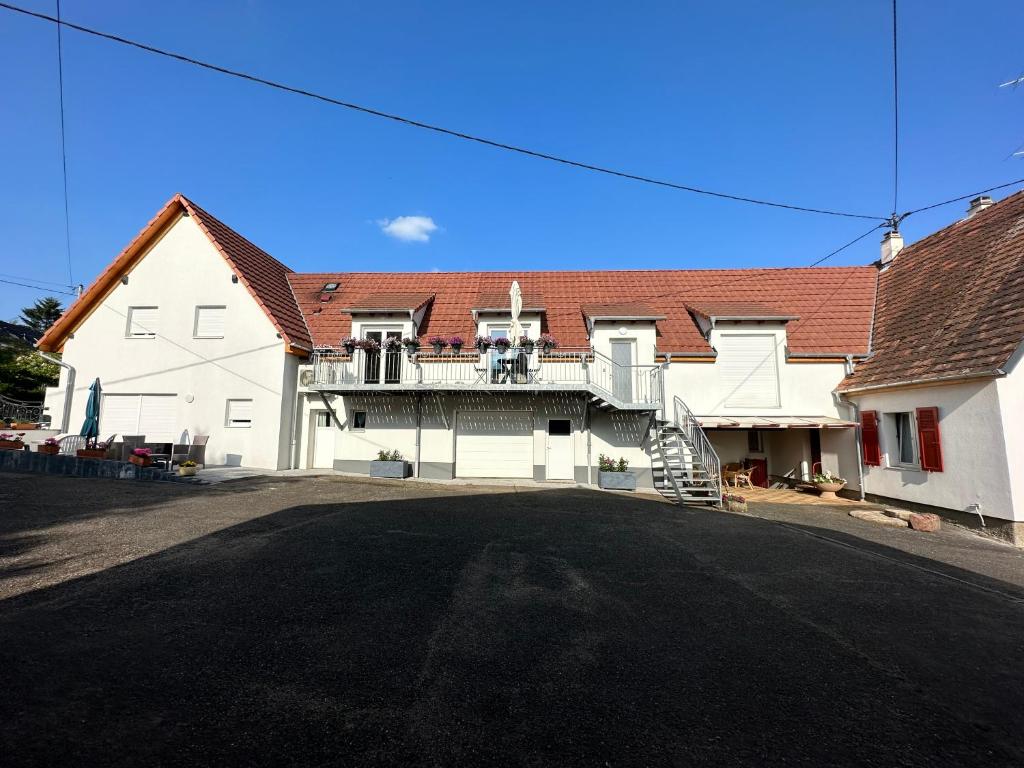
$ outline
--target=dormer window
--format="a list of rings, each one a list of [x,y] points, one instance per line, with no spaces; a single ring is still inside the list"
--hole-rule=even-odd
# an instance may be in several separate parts
[[[336,292],[339,287],[339,283],[335,282],[330,282],[325,284],[322,290],[324,292]]]

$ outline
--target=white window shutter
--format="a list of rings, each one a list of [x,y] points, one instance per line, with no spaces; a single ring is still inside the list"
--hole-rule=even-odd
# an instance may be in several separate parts
[[[724,391],[726,408],[740,407],[751,408],[776,407],[780,405],[776,342],[776,336],[767,334],[734,335],[730,334],[720,336],[718,364],[721,368],[721,383]]]
[[[139,422],[139,434],[145,434],[147,442],[173,442],[177,440],[181,429],[178,425],[176,399],[175,395],[155,395],[143,394],[141,398],[141,402]]]
[[[157,307],[131,307],[129,310],[129,335],[147,337],[156,335],[159,331],[158,325],[159,311]]]
[[[201,306],[196,308],[195,331],[196,338],[220,338],[224,336],[224,332],[226,312],[226,306]]]
[[[227,402],[227,426],[232,427],[247,427],[251,426],[253,415],[253,401],[250,399],[229,399]]]

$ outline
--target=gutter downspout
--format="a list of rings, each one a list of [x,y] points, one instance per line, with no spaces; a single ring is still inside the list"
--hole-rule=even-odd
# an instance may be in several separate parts
[[[591,408],[588,395],[584,394],[583,398],[584,406],[584,415],[586,430],[586,442],[587,462],[588,476],[587,481],[588,485],[593,485],[592,468],[592,457],[591,436],[592,432],[591,425]]]
[[[857,457],[857,461],[859,492],[859,500],[863,502],[865,499],[865,490],[862,447],[861,422],[859,406],[854,402],[848,399],[841,393],[837,393],[837,399],[839,403],[848,407],[852,413],[852,420],[856,422],[855,433],[855,438]],[[855,367],[852,359],[852,355],[846,355],[846,371],[847,375],[851,374]]]
[[[60,359],[39,350],[34,351],[44,359],[65,368],[68,372],[65,390],[64,403],[61,426],[61,433],[67,433],[70,425],[70,412],[72,403],[76,373],[76,369]]]
[[[414,478],[420,478],[420,472],[421,438],[422,402],[422,393],[416,393],[416,418],[415,441],[414,470]]]

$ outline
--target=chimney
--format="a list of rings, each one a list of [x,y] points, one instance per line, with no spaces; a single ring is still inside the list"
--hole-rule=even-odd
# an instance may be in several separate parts
[[[904,243],[902,235],[897,231],[894,230],[886,233],[881,242],[881,262],[883,266],[890,264],[904,247]]]
[[[992,206],[994,203],[991,197],[987,195],[982,195],[970,200],[969,207],[967,213],[967,218],[971,218],[976,214]]]

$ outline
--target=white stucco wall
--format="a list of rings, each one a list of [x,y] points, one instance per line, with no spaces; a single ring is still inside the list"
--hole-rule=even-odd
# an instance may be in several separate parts
[[[1024,514],[1020,504],[1014,505],[1011,490],[1011,473],[1007,463],[1007,450],[1021,450],[1017,433],[1023,423],[1018,381],[981,380],[972,382],[850,395],[864,411],[877,410],[882,427],[880,437],[882,466],[864,467],[866,493],[964,512],[970,504],[980,504],[983,516],[1022,521]],[[885,427],[884,413],[912,412],[921,407],[938,407],[944,472],[932,472],[895,466],[893,435]],[[1001,396],[1005,393],[1006,411],[1001,410]],[[1012,470],[1018,475],[1019,462]],[[1016,414],[1017,422],[1009,421]]]
[[[999,400],[1010,486],[1011,505],[1015,512],[1011,519],[1024,521],[1024,474],[1021,470],[1024,465],[1024,363],[1020,359],[1023,355],[1017,355],[1007,377],[997,380],[996,384]]]
[[[131,271],[127,284],[119,284],[66,341],[62,359],[77,369],[77,377],[71,412],[70,431],[75,432],[82,426],[89,385],[99,376],[105,394],[174,394],[179,433],[210,436],[206,455],[208,464],[234,463],[263,469],[288,466],[292,406],[296,363],[289,358],[273,324],[241,283],[232,283],[231,268],[190,217],[180,218]],[[223,339],[193,339],[196,305],[226,305],[225,330]],[[158,335],[154,338],[126,338],[128,308],[134,306],[159,306]],[[225,427],[227,398],[253,399],[253,425],[248,428]],[[55,423],[60,419],[67,373],[62,369],[60,385],[47,393],[46,406]]]

